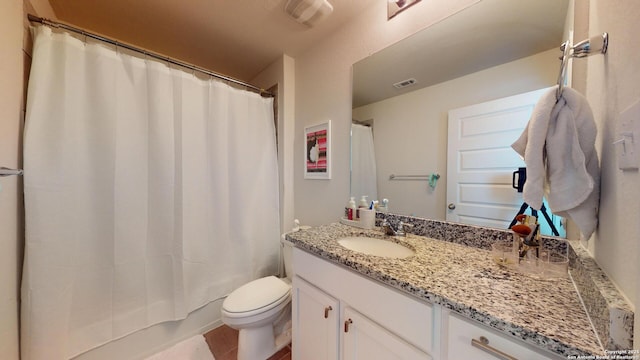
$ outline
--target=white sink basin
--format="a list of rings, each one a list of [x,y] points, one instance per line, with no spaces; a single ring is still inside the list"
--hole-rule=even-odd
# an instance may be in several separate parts
[[[392,258],[405,258],[415,254],[414,250],[397,243],[390,241],[376,238],[364,237],[346,237],[344,238],[338,239],[338,243],[347,249],[369,255]]]

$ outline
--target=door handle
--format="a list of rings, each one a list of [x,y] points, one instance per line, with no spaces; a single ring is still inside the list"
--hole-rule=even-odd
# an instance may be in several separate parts
[[[329,315],[329,311],[333,310],[331,306],[328,306],[324,308],[324,318],[327,319]]]
[[[495,348],[489,345],[489,341],[486,337],[482,336],[478,339],[480,340],[474,339],[471,340],[471,345],[484,351],[494,356],[499,359],[504,360],[518,360],[518,359]]]
[[[456,207],[454,203],[449,203],[451,204],[447,204],[449,205],[447,206],[449,210],[454,210]]]
[[[352,319],[350,318],[344,322],[344,331],[346,334],[349,330],[349,325],[353,323]]]

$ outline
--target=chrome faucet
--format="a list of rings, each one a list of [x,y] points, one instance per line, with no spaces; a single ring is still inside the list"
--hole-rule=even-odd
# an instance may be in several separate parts
[[[393,236],[406,236],[406,229],[409,228],[413,227],[413,225],[400,221],[397,230],[393,228],[393,226],[388,222],[386,218],[381,222],[381,227],[383,231],[386,235]]]

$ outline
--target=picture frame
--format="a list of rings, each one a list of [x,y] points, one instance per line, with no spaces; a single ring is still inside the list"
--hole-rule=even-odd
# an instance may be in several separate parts
[[[304,128],[304,179],[331,179],[331,121],[329,121],[310,126]]]

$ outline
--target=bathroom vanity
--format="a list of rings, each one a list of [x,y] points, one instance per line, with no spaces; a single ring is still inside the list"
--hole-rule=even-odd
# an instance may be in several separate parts
[[[391,358],[448,360],[469,359],[565,359],[570,355],[600,355],[604,353],[572,282],[568,277],[540,280],[502,268],[493,262],[487,250],[410,234],[405,237],[386,237],[378,230],[363,230],[339,224],[330,224],[286,235],[295,246],[293,256],[293,359],[387,359]],[[355,236],[378,237],[396,242],[413,250],[415,254],[405,258],[388,258],[369,255],[348,249],[338,243],[338,239]]]

